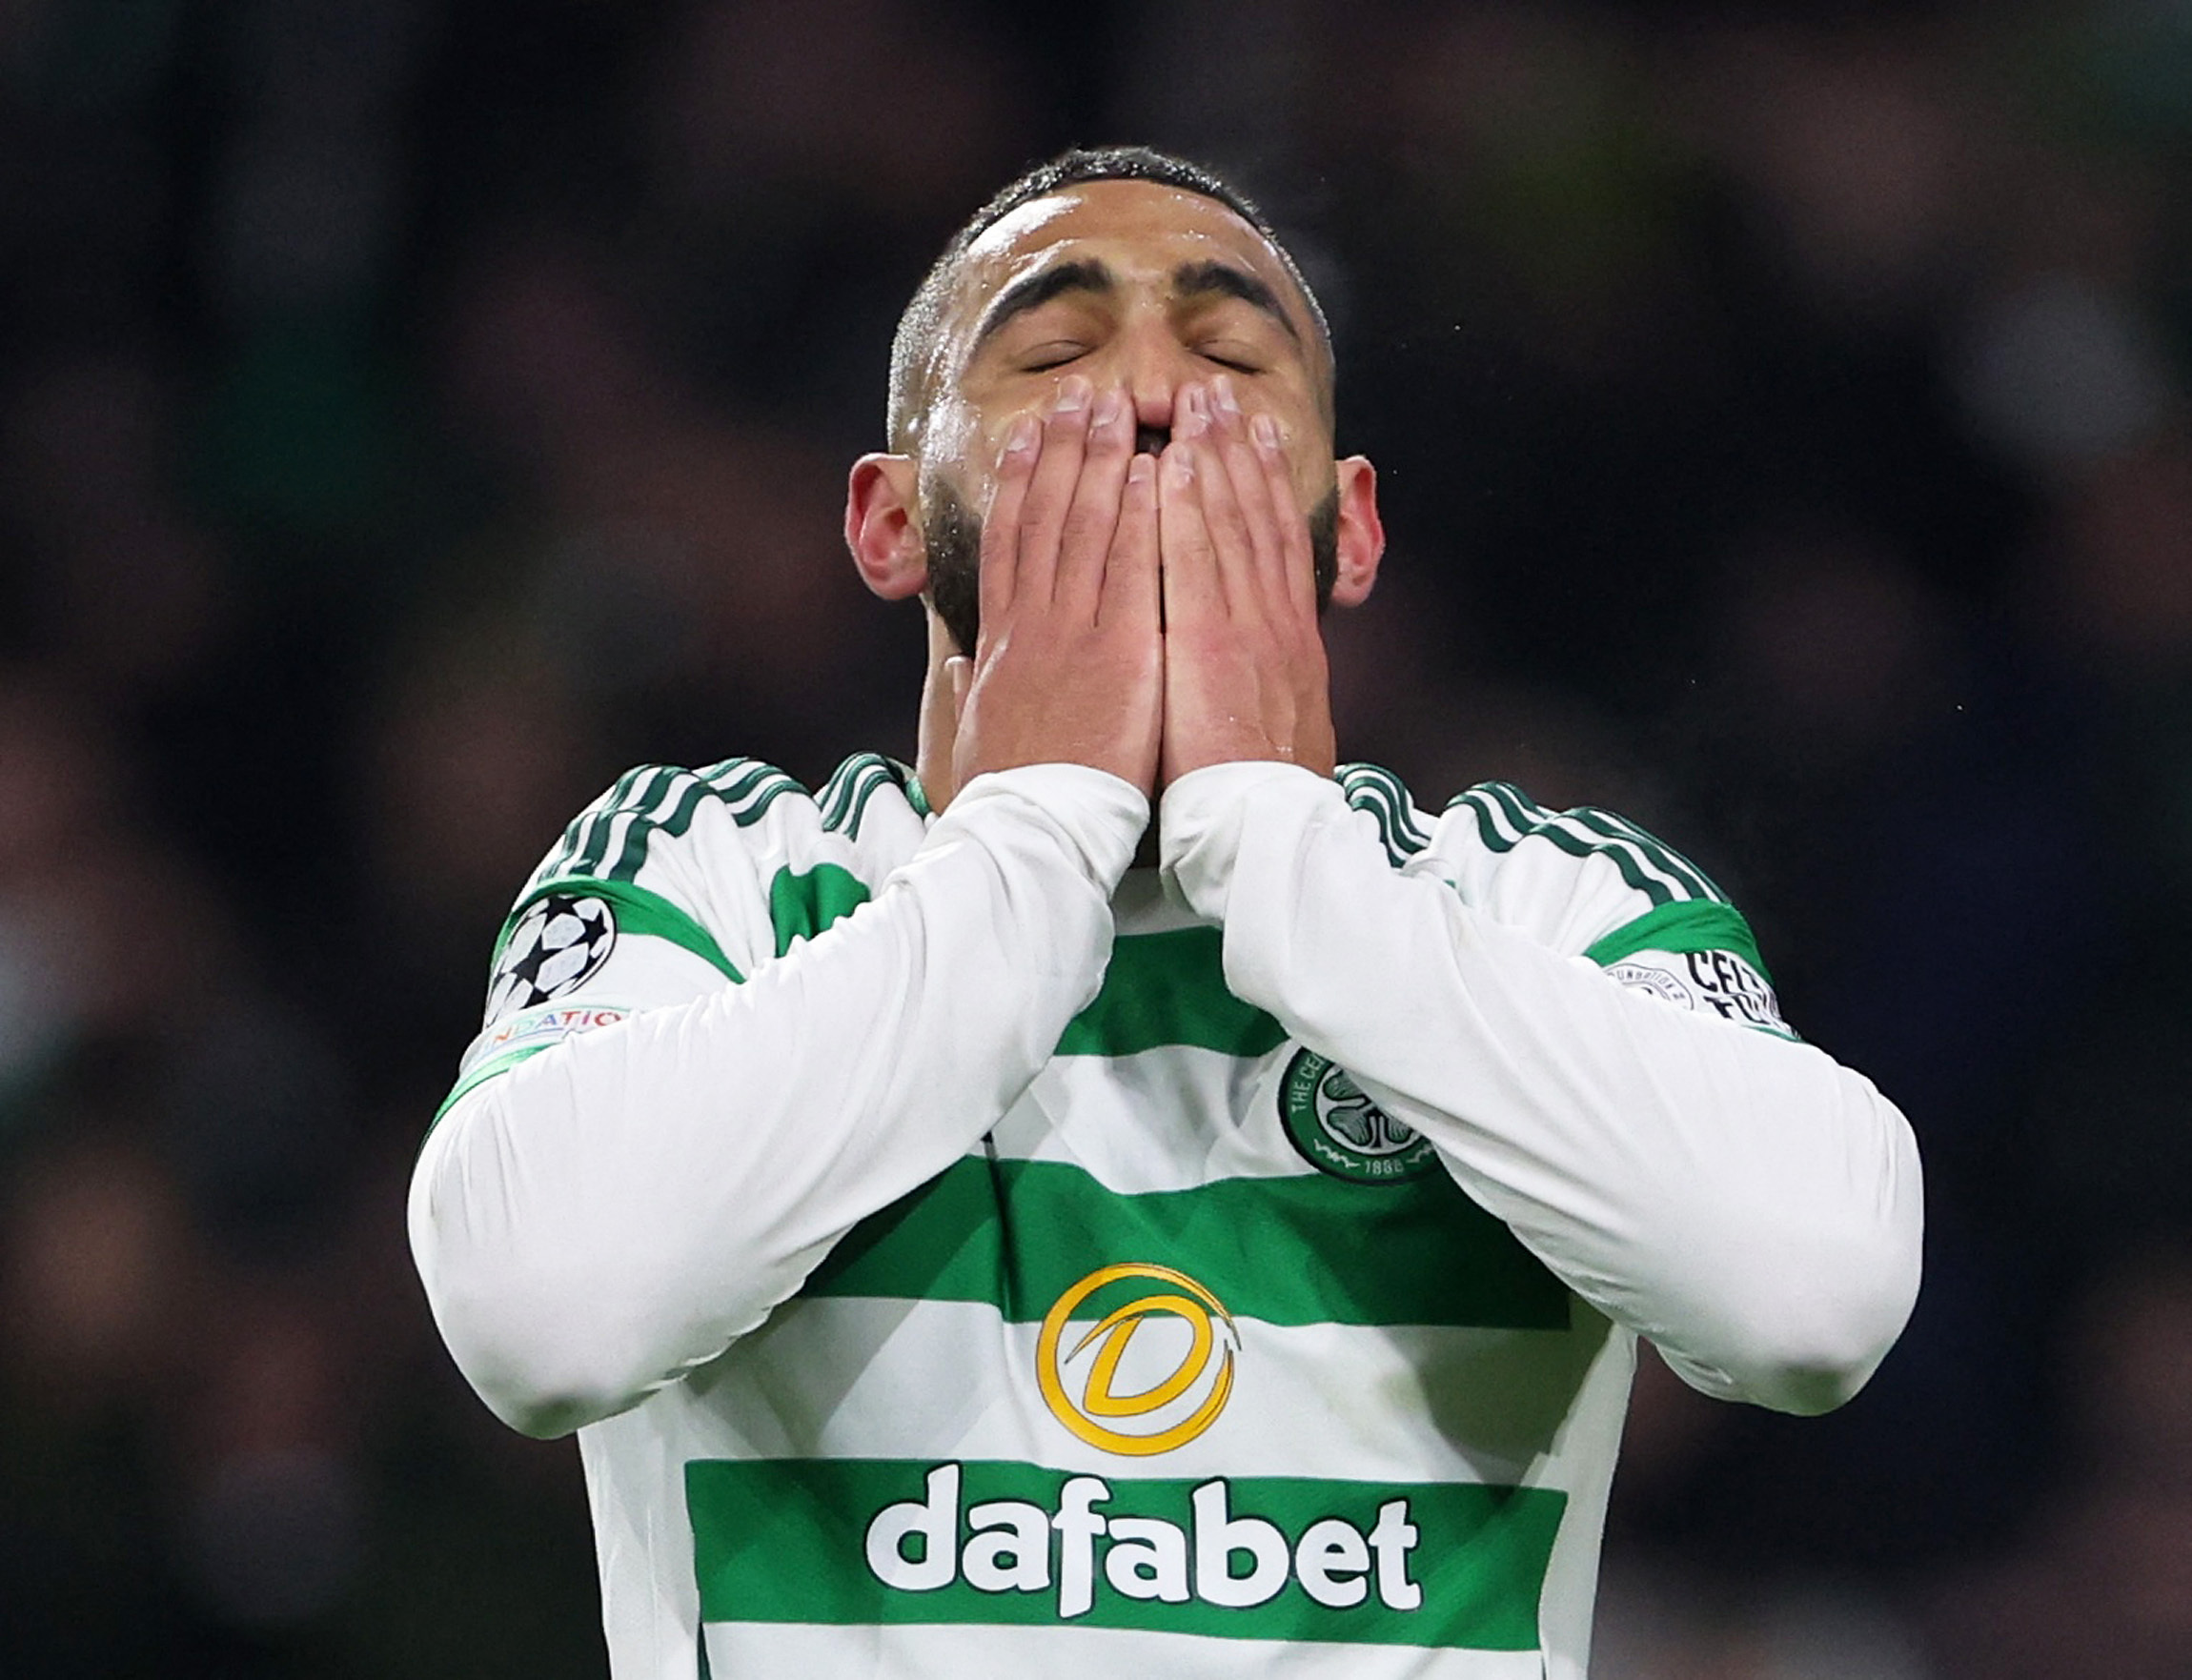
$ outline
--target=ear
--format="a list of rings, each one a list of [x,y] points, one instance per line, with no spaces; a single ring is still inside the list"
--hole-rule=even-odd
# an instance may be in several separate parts
[[[856,461],[849,474],[844,521],[844,538],[865,585],[882,599],[896,600],[918,595],[928,583],[925,545],[915,515],[917,470],[911,456],[872,452]]]
[[[1385,536],[1377,504],[1375,469],[1367,458],[1357,455],[1335,462],[1338,513],[1335,577],[1331,595],[1333,604],[1350,607],[1361,604],[1371,591],[1385,546]]]

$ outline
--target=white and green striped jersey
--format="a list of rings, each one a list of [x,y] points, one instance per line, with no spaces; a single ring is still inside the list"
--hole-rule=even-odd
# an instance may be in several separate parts
[[[1350,765],[1329,782],[1280,765],[1218,766],[1167,793],[1163,872],[1125,870],[1147,806],[1113,778],[1061,765],[982,778],[934,819],[903,766],[864,755],[814,793],[755,761],[632,772],[578,819],[519,896],[496,957],[489,1019],[421,1159],[412,1208],[414,1247],[452,1350],[498,1412],[537,1433],[578,1427],[597,1529],[609,1646],[619,1679],[813,1673],[975,1677],[1126,1670],[1161,1675],[1581,1676],[1600,1533],[1639,1331],[1706,1389],[1811,1410],[1852,1392],[1893,1339],[1915,1289],[1917,1169],[1899,1116],[1862,1082],[1786,1033],[1748,926],[1695,866],[1607,813],[1548,811],[1503,783],[1474,787],[1431,818],[1384,771]],[[1859,1281],[1837,1298],[1814,1268],[1828,1259]]]

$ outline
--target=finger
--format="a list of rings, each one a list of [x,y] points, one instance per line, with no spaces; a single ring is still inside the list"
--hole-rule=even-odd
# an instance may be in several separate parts
[[[1266,472],[1252,437],[1250,421],[1240,406],[1232,379],[1222,374],[1211,384],[1213,429],[1224,468],[1224,486],[1206,486],[1206,501],[1220,552],[1222,576],[1231,598],[1253,601],[1266,617],[1275,618],[1288,608],[1280,516],[1273,504]],[[1217,490],[1221,505],[1229,501],[1230,513],[1211,502],[1211,491]],[[1237,534],[1240,541],[1228,545],[1228,534]]]
[[[1114,385],[1100,393],[1090,413],[1082,466],[1063,525],[1053,597],[1060,606],[1086,622],[1097,617],[1133,444],[1129,404],[1125,392]]]
[[[1045,602],[1054,598],[1057,563],[1065,520],[1082,467],[1091,395],[1089,380],[1076,374],[1062,381],[1044,422],[1042,448],[1020,513],[1017,561],[1017,588],[1024,600]]]
[[[1196,488],[1212,550],[1217,587],[1231,617],[1262,613],[1261,585],[1257,577],[1254,540],[1232,484],[1227,457],[1236,445],[1231,424],[1239,418],[1237,407],[1230,415],[1206,393],[1207,428],[1198,441]]]
[[[944,668],[952,698],[955,725],[963,719],[972,681],[973,660],[965,656],[955,656],[946,659]]]
[[[1278,576],[1286,607],[1293,613],[1313,620],[1317,611],[1315,567],[1307,516],[1299,504],[1284,450],[1285,435],[1278,421],[1269,415],[1258,415],[1249,421],[1251,440],[1274,519],[1279,551]]]
[[[1128,460],[1117,522],[1105,572],[1098,621],[1154,636],[1160,631],[1161,575],[1157,458],[1146,454],[1133,454]]]
[[[1040,453],[1041,426],[1035,415],[1025,413],[1015,417],[1009,425],[981,537],[978,586],[981,618],[985,633],[1005,623],[1016,594],[1018,543],[1021,514],[1028,483]]]
[[[1181,435],[1182,425],[1176,423],[1174,435],[1159,458],[1157,476],[1158,513],[1163,607],[1167,636],[1225,618],[1225,606],[1197,486],[1201,470],[1196,440]]]

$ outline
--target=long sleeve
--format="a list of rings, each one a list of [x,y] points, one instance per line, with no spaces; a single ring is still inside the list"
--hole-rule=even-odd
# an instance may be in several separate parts
[[[531,1434],[558,1434],[622,1409],[722,1349],[792,1294],[848,1227],[935,1176],[977,1142],[1035,1074],[1101,982],[1113,933],[1108,900],[1147,818],[1147,800],[1123,780],[1076,766],[1042,766],[976,779],[871,901],[747,979],[562,1042],[463,1094],[432,1132],[416,1169],[409,1206],[412,1247],[438,1326],[460,1368],[497,1415]]]
[[[1160,820],[1167,875],[1199,913],[1223,923],[1227,985],[1348,1070],[1374,1102],[1431,1140],[1457,1182],[1587,1302],[1654,1343],[1680,1375],[1703,1391],[1800,1413],[1826,1410],[1856,1393],[1893,1344],[1916,1301],[1922,1224],[1920,1166],[1907,1122],[1869,1083],[1812,1046],[1662,1003],[1473,908],[1433,870],[1397,870],[1333,783],[1284,764],[1231,764],[1187,776],[1165,794]]]

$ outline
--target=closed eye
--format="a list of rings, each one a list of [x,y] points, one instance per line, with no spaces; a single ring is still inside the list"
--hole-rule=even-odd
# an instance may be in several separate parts
[[[1022,371],[1031,373],[1042,373],[1066,365],[1086,354],[1086,347],[1079,343],[1067,341],[1042,345],[1023,354],[1020,360]]]

